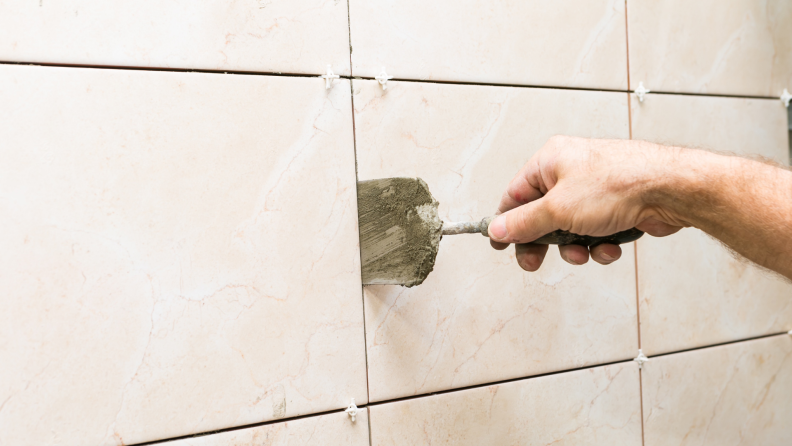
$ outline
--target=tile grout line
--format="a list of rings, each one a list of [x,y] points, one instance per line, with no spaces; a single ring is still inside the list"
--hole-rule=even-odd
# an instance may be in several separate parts
[[[638,242],[637,239],[634,243],[634,256],[635,274],[636,296],[637,333],[639,352],[642,347],[641,344],[641,330],[640,309],[639,286],[638,282],[639,278],[638,273],[638,257],[637,253],[638,249]],[[645,444],[644,414],[643,411],[643,398],[642,391],[643,387],[642,382],[642,368],[639,367],[638,371],[639,379],[639,399],[641,423],[641,434],[642,446],[646,445]]]
[[[349,47],[350,89],[351,110],[353,141],[353,148],[355,164],[355,184],[356,202],[358,196],[357,192],[358,176],[358,166],[356,142],[357,142],[356,133],[354,95],[354,83],[352,53],[351,30],[351,17],[349,0],[347,0],[348,30]],[[368,351],[366,324],[365,299],[365,295],[364,288],[362,284],[362,271],[361,273],[361,297],[363,329],[364,351],[366,386],[366,405],[370,402],[369,368],[367,355]],[[371,433],[370,412],[366,406],[368,428],[369,446],[371,446]],[[359,250],[360,262],[362,269],[362,254]]]
[[[427,393],[407,396],[360,405],[360,409],[366,408],[370,415],[370,407],[375,406],[451,393],[520,381],[525,381],[545,377],[586,370],[613,365],[631,363],[632,359],[614,361],[534,375],[526,376],[491,382]],[[127,446],[146,446],[184,439],[194,438],[227,432],[246,429],[298,420],[308,418],[346,412],[344,408],[330,410],[283,418],[233,427],[145,442],[131,444]],[[788,331],[769,334],[682,350],[650,356],[653,358],[735,344],[779,336],[788,336]]]
[[[73,64],[63,63],[34,62],[20,61],[8,61],[0,60],[0,65],[11,65],[36,66],[58,68],[77,68],[107,70],[134,71],[166,72],[189,73],[216,74],[248,75],[259,76],[288,77],[305,77],[309,78],[318,77],[322,74],[260,71],[230,70],[218,70],[194,68],[171,68],[157,67],[110,65]],[[350,76],[339,76],[342,78],[350,79]]]
[[[433,80],[401,78],[391,78],[389,82],[407,82],[429,84],[456,85],[483,86],[502,87],[523,88],[544,89],[578,91],[601,92],[626,93],[630,94],[634,92],[629,90],[586,87],[574,87],[551,85],[517,84],[465,81]],[[716,97],[742,99],[752,99],[773,100],[777,101],[779,97],[771,96],[763,96],[720,94],[697,93],[685,92],[672,92],[668,91],[652,90],[652,94],[686,96],[709,97]],[[377,80],[373,77],[363,76],[355,76],[354,79],[365,80]]]
[[[642,387],[643,389],[642,380],[642,369],[640,368],[638,369],[639,385],[639,403],[640,407],[641,429],[641,442],[642,446],[645,446],[645,434],[644,415],[643,406]]]
[[[745,338],[702,346],[656,354],[650,356],[651,359],[678,354],[696,351],[711,348],[725,346],[769,338],[782,335],[789,336],[788,330],[780,332],[772,333]]]
[[[399,397],[368,403],[368,407],[376,406],[417,399],[476,389],[499,385],[507,384],[519,381],[523,381],[586,370],[620,364],[632,363],[633,359],[628,359],[618,360],[605,363],[601,363],[569,369],[560,370],[532,375],[518,377],[455,388],[440,390],[437,391]]]
[[[164,444],[169,442],[196,438],[241,430],[288,422],[295,421],[307,418],[317,417],[339,413],[344,413],[346,409],[334,409],[332,410],[305,414],[296,416],[270,420],[262,422],[232,427],[197,433],[138,443],[129,444],[124,446],[146,446],[158,444]]]
[[[630,63],[629,38],[628,0],[624,0],[625,14],[625,32],[626,54],[627,84],[628,92],[627,96],[628,114],[629,139],[633,141],[632,114],[631,90]],[[636,309],[637,333],[638,348],[640,352],[642,347],[641,342],[640,298],[639,294],[638,253],[638,241],[633,241],[634,251],[635,285]],[[639,387],[639,408],[641,427],[641,445],[645,446],[645,432],[643,406],[643,397],[642,392],[643,388],[642,381],[642,368],[638,367]]]
[[[627,87],[628,91],[631,90],[630,70],[629,55],[629,40],[628,17],[628,0],[624,0],[625,12],[625,31],[626,53],[626,57],[627,79]]]
[[[371,412],[370,407],[367,406],[365,409],[366,409],[367,413],[368,433],[369,443],[370,446],[373,446],[372,436],[371,423]]]
[[[257,76],[317,78],[322,74],[304,73],[293,73],[258,71],[213,70],[209,69],[120,66],[31,62],[7,61],[0,60],[0,65],[14,65],[52,67],[97,69],[189,73],[242,75]],[[588,87],[576,87],[544,85],[496,83],[464,81],[430,80],[399,78],[392,78],[391,82],[407,82],[431,84],[483,86],[563,90],[576,91],[627,93],[633,93],[629,90],[611,89]],[[763,96],[677,92],[652,90],[652,94],[665,95],[732,98],[736,99],[779,100],[774,96]],[[339,75],[339,79],[377,80],[374,77],[343,75]]]

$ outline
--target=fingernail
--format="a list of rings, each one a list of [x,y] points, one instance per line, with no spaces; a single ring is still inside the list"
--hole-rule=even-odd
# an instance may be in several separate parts
[[[567,256],[563,256],[564,260],[573,265],[579,265],[581,264],[573,260]]]
[[[524,257],[521,262],[519,260],[518,262],[522,268],[526,270],[533,267],[533,265],[536,261],[537,260],[535,255],[531,254],[529,254]]]
[[[613,257],[605,253],[601,253],[601,257],[605,260],[610,261],[615,259],[615,257]]]
[[[490,224],[487,231],[491,238],[498,240],[502,240],[506,238],[508,234],[506,227],[506,216],[499,216],[494,219]]]

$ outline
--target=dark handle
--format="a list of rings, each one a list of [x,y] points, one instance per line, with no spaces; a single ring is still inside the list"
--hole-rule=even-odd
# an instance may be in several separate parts
[[[581,245],[591,247],[606,243],[617,245],[634,241],[640,238],[645,233],[637,229],[633,228],[607,236],[599,237],[580,235],[561,230],[557,230],[551,233],[547,234],[532,242],[538,244],[573,245]],[[487,237],[488,237],[487,229],[490,223],[495,217],[493,216],[481,220],[476,231]]]
[[[580,245],[592,247],[602,244],[615,244],[617,245],[634,241],[640,238],[645,233],[637,229],[633,228],[607,236],[597,237],[573,234],[567,231],[557,230],[540,238],[531,243],[544,244],[567,245]]]

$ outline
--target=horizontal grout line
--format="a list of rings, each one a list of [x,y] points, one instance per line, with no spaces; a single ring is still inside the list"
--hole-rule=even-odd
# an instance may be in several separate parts
[[[788,335],[787,330],[782,332],[774,333],[730,341],[686,349],[653,355],[648,356],[650,359],[660,357],[684,353],[694,351],[730,345],[745,342],[773,337],[783,335]]]
[[[621,93],[634,93],[630,90],[610,89],[586,87],[551,86],[547,85],[518,84],[496,83],[461,81],[431,80],[410,79],[402,78],[393,78],[388,81],[443,84],[454,85],[488,86],[501,87],[528,88],[539,89],[569,90],[580,91],[608,92]],[[764,99],[779,100],[779,97],[767,96],[734,95],[724,94],[693,93],[657,91],[652,90],[648,95],[655,94],[688,96],[715,97],[753,99]],[[375,78],[363,76],[353,76],[352,80],[376,80]]]
[[[512,382],[530,380],[538,378],[579,371],[619,364],[632,362],[632,358],[628,359],[596,364],[571,369],[567,369],[544,373],[513,378],[502,380],[443,390],[439,391],[413,395],[374,402],[370,402],[365,406],[374,406],[415,399],[474,389],[487,387],[497,385],[507,384]]]
[[[0,65],[18,65],[52,67],[101,69],[114,70],[148,71],[161,72],[220,74],[285,77],[319,78],[322,74],[293,73],[254,71],[220,70],[189,68],[174,68],[102,65],[75,64],[36,62],[4,61],[0,60]],[[628,90],[559,86],[478,82],[435,80],[427,80],[400,78],[393,78],[389,81],[434,84],[482,86],[543,89],[623,93],[633,93]],[[760,99],[779,100],[779,97],[739,95],[695,93],[656,91],[652,90],[649,94],[707,97],[716,97],[746,99]],[[374,77],[339,75],[339,79],[371,80],[376,81]]]
[[[318,78],[323,74],[292,73],[276,72],[242,71],[226,70],[197,69],[195,68],[173,68],[153,67],[102,65],[72,64],[56,63],[34,62],[0,61],[0,65],[18,65],[71,68],[81,68],[111,70],[145,71],[164,72],[193,73],[220,74],[248,75],[259,76],[292,77],[299,77]],[[346,79],[350,79],[350,76],[340,76],[340,78]]]
[[[748,99],[776,100],[780,101],[780,97],[766,96],[737,95],[723,94],[692,93],[686,92],[678,92],[656,91],[651,91],[648,95],[654,94],[665,95],[691,96],[704,97],[718,97],[725,98]]]
[[[554,86],[543,85],[521,84],[493,83],[482,82],[462,81],[434,80],[428,80],[401,78],[393,78],[388,81],[434,84],[457,85],[484,86],[521,88],[544,89],[564,90],[585,91],[605,92],[626,93],[632,93],[626,90],[596,88],[580,87]],[[375,78],[363,76],[353,76],[353,80],[376,80]]]
[[[131,444],[126,446],[144,446],[167,443],[168,442],[194,438],[246,429],[298,420],[308,418],[315,417],[344,412],[347,409],[336,409],[332,410],[282,418],[268,421],[239,426],[192,434],[140,443]],[[357,406],[363,408],[366,406]]]
[[[632,358],[587,366],[513,378],[432,392],[367,403],[357,406],[360,409],[369,408],[375,406],[445,394],[509,383],[568,373],[613,365],[630,363]],[[343,413],[345,408],[325,411],[278,419],[198,433],[140,443],[136,443],[128,446],[145,446],[165,443],[173,441],[223,433],[298,420],[306,418],[315,417],[337,413]],[[786,331],[782,332],[747,338],[715,344],[649,356],[650,359],[665,356],[717,347],[782,335],[787,335]]]

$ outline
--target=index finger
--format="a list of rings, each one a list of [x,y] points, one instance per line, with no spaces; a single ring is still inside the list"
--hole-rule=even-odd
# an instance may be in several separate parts
[[[498,215],[540,198],[544,195],[539,182],[531,179],[538,175],[538,162],[535,154],[520,170],[510,182],[500,201],[496,215]],[[492,247],[498,250],[502,250],[510,245],[492,240],[490,242]]]
[[[540,198],[548,191],[544,188],[540,177],[538,160],[535,155],[525,164],[510,182],[500,201],[497,214],[503,213],[520,206]]]

